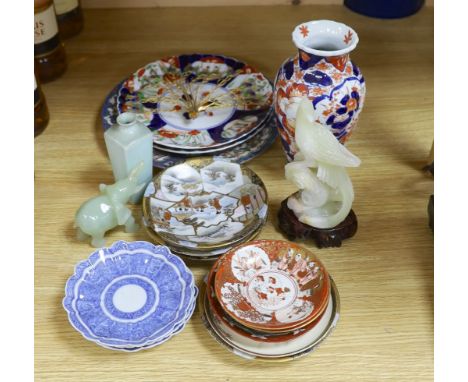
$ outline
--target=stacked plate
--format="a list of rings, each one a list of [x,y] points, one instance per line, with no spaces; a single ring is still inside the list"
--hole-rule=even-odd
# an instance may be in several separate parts
[[[259,240],[246,243],[232,249],[217,261],[208,275],[205,293],[201,295],[202,319],[208,330],[219,343],[234,353],[248,359],[277,360],[292,360],[310,353],[331,333],[339,318],[339,295],[336,286],[321,262],[309,251],[292,243],[274,240]]]
[[[158,168],[166,168],[184,161],[187,157],[208,155],[226,158],[238,163],[243,163],[261,154],[273,144],[277,134],[276,125],[271,107],[273,88],[265,76],[248,65],[236,59],[219,55],[205,54],[184,54],[155,61],[138,70],[129,77],[114,87],[107,97],[101,112],[104,131],[116,123],[116,118],[121,112],[130,111],[137,113],[138,117],[154,134],[154,148],[153,165]]]
[[[192,273],[180,258],[172,254],[167,247],[157,246],[147,242],[130,242],[118,241],[108,248],[103,248],[92,253],[88,259],[77,264],[74,275],[70,277],[66,284],[63,305],[68,314],[69,320],[73,327],[87,339],[103,347],[113,350],[132,352],[150,348],[161,344],[182,330],[194,311],[198,292]]]
[[[271,108],[273,88],[269,81],[264,75],[245,63],[230,57],[208,54],[187,54],[169,57],[152,62],[139,69],[122,83],[118,91],[116,106],[118,113],[129,111],[136,113],[141,121],[154,132],[154,148],[168,153],[189,156],[219,153],[248,141],[261,132],[267,125],[273,113]]]
[[[241,165],[211,158],[195,158],[167,169],[156,176],[144,192],[143,207],[144,223],[150,236],[155,242],[166,245],[174,252],[192,259],[213,260],[233,247],[254,238],[266,223],[268,211],[268,200],[265,186],[259,177],[250,169]]]

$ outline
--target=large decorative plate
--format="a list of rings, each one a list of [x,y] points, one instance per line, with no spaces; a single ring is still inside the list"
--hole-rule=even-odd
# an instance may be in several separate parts
[[[248,134],[237,140],[215,148],[201,149],[194,150],[190,150],[161,146],[154,144],[153,147],[161,151],[176,154],[180,154],[188,156],[203,155],[214,155],[232,148],[252,139],[258,134],[266,127],[268,122],[272,117],[269,117],[266,121],[250,132]]]
[[[316,350],[333,331],[338,323],[340,316],[340,300],[338,291],[334,282],[330,278],[331,289],[329,302],[325,311],[313,329],[301,336],[284,342],[261,342],[239,335],[228,325],[221,321],[217,320],[209,308],[209,304],[208,297],[205,290],[200,294],[199,303],[202,321],[210,334],[217,342],[228,350],[236,355],[246,359],[276,362],[292,361],[305,356]]]
[[[127,242],[119,241],[110,247],[97,250],[86,260],[81,262],[76,266],[74,275],[70,277],[66,284],[63,305],[68,314],[70,323],[87,339],[100,345],[122,348],[140,347],[157,342],[172,334],[185,320],[193,302],[195,290],[193,275],[180,258],[171,254],[167,247],[153,245],[147,242]]]
[[[143,212],[146,222],[165,243],[179,247],[186,247],[200,250],[212,250],[221,248],[247,237],[264,225],[267,219],[268,205],[266,188],[260,178],[250,169],[231,162],[213,160],[212,158],[202,159],[189,159],[184,163],[167,169],[156,176],[146,189],[143,199]]]
[[[219,146],[241,138],[266,120],[270,111],[273,91],[272,86],[265,76],[250,66],[236,59],[219,55],[203,54],[185,54],[155,61],[139,69],[124,82],[118,92],[117,109],[119,113],[130,111],[137,113],[142,121],[154,132],[154,140],[158,145],[182,149],[198,149]]]
[[[245,142],[238,145],[231,146],[220,152],[216,152],[215,158],[229,160],[233,162],[241,164],[251,160],[260,155],[270,147],[274,142],[277,136],[277,129],[274,117],[269,117],[265,123],[265,128],[259,127],[259,133],[255,134]],[[118,89],[120,88],[122,83],[119,83],[108,95],[102,108],[101,114],[101,118],[104,131],[116,123],[116,119],[119,114],[116,107]],[[153,148],[153,166],[157,168],[164,169],[184,162],[187,158],[187,154],[179,154],[164,152],[157,148]]]
[[[276,332],[287,331],[307,325],[319,316],[326,307],[330,290],[328,273],[320,261],[309,251],[293,243],[277,240],[258,240],[238,246],[219,259],[219,267],[215,277],[214,287],[217,298],[226,313],[244,326],[266,332]]]

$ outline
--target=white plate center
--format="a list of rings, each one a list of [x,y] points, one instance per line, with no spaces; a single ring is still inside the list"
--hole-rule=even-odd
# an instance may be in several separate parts
[[[234,100],[227,90],[210,83],[203,84],[193,84],[190,92],[202,110],[204,109],[203,105],[211,104],[214,106],[208,108],[204,111],[200,111],[196,117],[188,120],[183,114],[187,111],[186,107],[189,103],[182,101],[183,94],[178,88],[174,89],[158,104],[158,112],[163,121],[173,128],[181,130],[207,130],[221,125],[229,121],[236,109]],[[201,102],[204,98],[207,102]],[[180,96],[180,101],[176,96]]]
[[[147,299],[147,295],[145,290],[141,286],[133,284],[127,284],[117,289],[113,296],[113,303],[116,308],[122,312],[127,313],[131,313],[137,311],[142,308],[145,304]]]
[[[259,273],[252,278],[247,286],[249,301],[258,309],[265,309],[270,311],[274,311],[282,309],[292,304],[297,296],[297,284],[290,276],[282,272],[274,271],[267,271]]]

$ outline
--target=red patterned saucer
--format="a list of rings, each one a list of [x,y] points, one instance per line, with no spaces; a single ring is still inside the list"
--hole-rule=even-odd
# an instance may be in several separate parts
[[[317,325],[324,313],[322,312],[315,320],[301,328],[296,329],[285,333],[265,333],[248,328],[246,331],[239,323],[233,322],[231,317],[224,312],[216,297],[213,286],[215,275],[217,271],[218,263],[215,263],[208,276],[206,284],[206,298],[207,300],[206,304],[211,313],[217,321],[222,321],[238,334],[249,339],[260,342],[274,343],[279,342],[285,342],[296,338],[306,333]]]
[[[328,274],[322,263],[309,251],[293,243],[276,240],[258,240],[243,244],[231,250],[219,260],[218,270],[215,275],[214,288],[216,296],[223,310],[235,320],[246,327],[265,332],[276,332],[287,331],[302,327],[314,321],[326,308],[330,293],[330,283]]]

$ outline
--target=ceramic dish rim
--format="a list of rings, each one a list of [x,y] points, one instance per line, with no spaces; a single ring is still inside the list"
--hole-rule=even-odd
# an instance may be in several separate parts
[[[272,94],[273,96],[275,90],[273,83],[264,73],[260,71],[255,67],[250,65],[245,62],[233,57],[220,54],[206,53],[198,53],[195,52],[191,53],[183,53],[159,58],[148,63],[134,71],[122,81],[117,89],[117,101],[122,90],[124,82],[125,82],[132,76],[133,76],[141,70],[146,68],[149,65],[162,60],[185,55],[187,56],[202,55],[200,56],[206,55],[216,57],[222,57],[225,59],[230,59],[243,64],[245,66],[253,68],[258,73],[262,75],[268,82],[271,88]],[[269,106],[269,109],[263,120],[258,123],[258,126],[266,122],[271,113],[271,110],[273,106],[273,100]],[[120,114],[118,103],[116,101],[116,111]],[[252,130],[238,137],[238,139],[243,137],[250,132],[252,132]],[[175,146],[170,146],[159,143],[160,145],[165,146],[170,148]],[[209,147],[218,147],[216,144]],[[190,150],[190,147],[186,147],[184,148]]]
[[[242,173],[244,176],[244,171],[250,172],[249,176],[255,175],[261,183],[255,185],[259,186],[265,194],[264,206],[266,206],[266,213],[264,218],[259,218],[261,222],[258,228],[262,228],[266,224],[269,214],[269,198],[268,191],[265,184],[260,176],[248,166],[210,156],[201,157],[197,156],[198,157],[188,158],[181,164],[190,164],[192,162],[202,161],[221,162],[233,163],[239,165]],[[161,178],[162,174],[173,166],[170,166],[154,176],[145,190],[142,201],[142,215],[148,225],[153,224],[149,218],[151,215],[147,208],[149,208],[150,196],[145,196],[147,187],[148,188],[152,183],[155,190],[154,184],[156,180]],[[227,241],[221,243],[209,245],[201,245],[197,242],[195,247],[191,248],[202,251],[205,250],[214,250],[223,248],[231,244],[235,244],[237,240]],[[178,247],[182,247],[179,245],[169,240],[165,240],[162,236],[153,230],[156,234],[166,244],[163,244]],[[249,235],[251,233],[247,233],[245,236]],[[189,242],[189,239],[184,241]]]
[[[243,164],[248,162],[262,154],[272,146],[276,140],[278,135],[277,123],[274,116],[267,122],[267,126],[265,128],[268,133],[268,138],[264,140],[260,148],[253,151],[253,157],[251,152],[246,155],[236,157],[238,158],[223,157],[222,154],[232,152],[239,146],[232,147],[217,153],[217,155],[213,155],[212,157],[219,160],[227,160],[234,163]],[[103,132],[109,129],[113,124],[106,121],[106,117],[110,119],[111,115],[107,112],[110,107],[115,109],[115,105],[110,104],[111,99],[117,97],[117,89],[124,80],[122,80],[107,94],[101,106],[100,113],[100,120]],[[178,160],[187,159],[182,155],[166,153],[158,149],[153,147],[153,157],[152,166],[159,170],[163,170],[172,166],[173,165],[165,165],[154,160],[155,157],[162,158],[171,158],[171,160],[177,162]],[[239,145],[247,144],[250,140],[247,140]],[[183,162],[172,164],[175,165]]]
[[[188,150],[184,149],[178,150],[178,149],[162,147],[155,143],[153,143],[153,147],[157,150],[167,153],[174,154],[191,156],[194,157],[198,155],[206,155],[218,153],[222,152],[226,150],[234,148],[254,138],[258,134],[265,128],[266,128],[271,118],[274,118],[271,107],[268,113],[268,118],[259,125],[248,134],[242,137],[235,141],[227,143],[225,146],[220,146],[210,150],[211,149],[201,150],[202,149]]]
[[[267,356],[240,349],[233,345],[221,334],[217,332],[206,311],[206,289],[201,290],[199,297],[199,304],[202,321],[205,327],[214,339],[221,345],[234,354],[250,360],[257,360],[271,362],[280,362],[291,361],[300,358],[309,354],[318,348],[332,333],[336,327],[340,318],[340,309],[341,309],[339,292],[333,279],[330,275],[329,275],[332,292],[335,298],[331,301],[334,302],[333,312],[326,327],[317,339],[317,340],[297,352],[290,354],[284,354],[280,356]]]
[[[215,263],[208,274],[205,284],[205,292],[208,301],[208,305],[213,316],[217,316],[218,319],[224,321],[217,312],[213,309],[213,304],[212,300],[217,300],[213,303],[219,303],[216,295],[212,298],[209,293],[213,289],[211,284],[214,282],[214,277],[217,270],[217,265],[219,265]],[[276,340],[269,341],[265,339],[258,337],[257,338],[251,337],[254,333],[248,331],[253,329],[246,327],[242,327],[242,325],[233,319],[233,321],[241,326],[230,329],[236,332],[240,331],[239,335],[244,336],[243,332],[248,333],[248,338],[254,341],[266,343],[270,343],[283,342],[287,340],[280,341]],[[304,334],[313,329],[318,322],[322,317],[328,306],[330,302],[330,297],[329,295],[327,304],[324,307],[323,311],[318,315],[316,319],[305,325],[298,328],[302,329],[314,323],[316,324],[302,332],[298,335],[294,336],[287,341],[300,337],[303,333]],[[257,331],[257,335],[273,335],[273,338],[277,338],[281,336],[291,335],[291,332],[298,329],[292,329],[285,332],[265,332]],[[221,310],[224,314],[227,319],[232,319],[224,310],[220,304]],[[232,326],[233,325],[227,324],[228,325]]]
[[[187,254],[179,252],[177,249],[172,247],[173,246],[168,246],[172,253],[184,258],[185,256],[188,260],[201,261],[216,261],[219,257],[223,256],[226,252],[233,248],[235,244],[232,246],[228,245],[226,248],[226,251],[218,254],[208,255],[202,255],[198,256],[193,254]],[[153,239],[156,243],[160,243],[156,240],[161,240],[153,230],[147,225],[143,224],[146,232],[149,236],[152,241]],[[246,242],[254,240],[260,233],[263,227],[265,226],[266,222],[251,234],[252,235],[242,242]],[[164,244],[158,244],[161,245],[166,245]]]
[[[236,251],[243,246],[250,245],[256,245],[268,242],[280,242],[300,248],[305,253],[312,255],[321,266],[324,277],[324,283],[323,287],[326,287],[327,291],[326,293],[327,297],[321,301],[321,305],[317,309],[313,309],[306,317],[292,323],[285,323],[281,325],[277,325],[273,328],[265,328],[265,325],[258,325],[242,319],[237,316],[226,307],[226,304],[222,301],[220,282],[218,276],[221,273],[216,273],[214,282],[215,284],[214,290],[217,298],[221,305],[224,311],[236,321],[245,326],[254,330],[265,332],[279,333],[296,329],[307,325],[316,319],[323,311],[327,304],[329,295],[331,291],[330,278],[328,272],[319,257],[306,248],[295,243],[292,243],[288,241],[275,239],[259,239],[233,247],[230,251],[225,253],[222,258],[219,259],[220,263],[218,269],[222,267],[226,261],[227,257],[232,253],[232,257],[235,251]],[[225,266],[229,266],[227,263]]]
[[[101,342],[106,340],[120,342],[117,346],[140,346],[136,344],[129,344],[129,340],[109,338],[100,337],[91,332],[86,333],[76,326],[72,316],[79,313],[75,308],[73,303],[77,297],[68,294],[69,288],[81,279],[76,276],[81,273],[80,268],[84,266],[86,270],[92,263],[90,261],[91,257],[103,250],[112,251],[118,250],[119,245],[123,247],[119,250],[132,251],[128,248],[128,244],[136,246],[141,245],[148,247],[150,243],[152,251],[159,249],[163,249],[164,255],[156,252],[155,253],[166,257],[167,261],[172,260],[171,257],[182,264],[184,272],[189,276],[190,280],[189,284],[184,286],[183,290],[189,289],[193,292],[196,287],[193,273],[179,256],[173,254],[167,246],[160,245],[156,245],[147,241],[142,240],[129,242],[122,240],[117,240],[107,247],[96,248],[87,258],[76,263],[74,267],[73,273],[66,281],[64,290],[65,292],[62,302],[62,306],[67,313],[68,319],[73,328],[77,331],[86,339],[92,342]],[[159,330],[160,334],[153,339],[164,336],[164,329],[168,334],[185,318],[185,314],[181,317],[179,316]],[[182,305],[179,305],[179,309],[185,309],[185,313],[191,304],[190,299],[185,308],[183,306],[185,298],[183,295]],[[146,338],[138,342],[145,342],[150,340]],[[191,293],[188,298],[193,300],[193,293]],[[66,299],[70,299],[69,303]],[[150,337],[154,336],[154,332]]]

